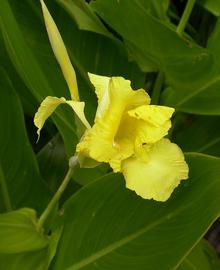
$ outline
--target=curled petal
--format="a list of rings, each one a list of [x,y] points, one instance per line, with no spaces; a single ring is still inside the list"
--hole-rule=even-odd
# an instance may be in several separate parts
[[[60,66],[62,70],[64,76],[69,88],[72,100],[79,100],[78,89],[75,71],[72,65],[70,60],[64,43],[57,27],[44,2],[43,0],[40,0],[42,7],[43,14],[49,38],[53,51]]]
[[[169,130],[171,126],[171,122],[170,119],[173,113],[174,113],[174,109],[169,107],[153,105],[144,105],[136,108],[132,110],[128,111],[128,115],[133,118],[137,119],[135,126],[136,130],[137,143],[138,145],[144,143],[154,143],[158,141],[168,134],[168,130]]]
[[[60,104],[68,104],[74,111],[85,127],[86,128],[90,128],[90,125],[86,119],[84,113],[84,108],[85,104],[84,102],[74,101],[68,101],[63,97],[59,98],[57,97],[47,96],[42,102],[34,118],[34,123],[38,130],[37,129],[38,138],[38,140],[40,136],[40,132],[45,122],[52,114]]]
[[[153,199],[159,201],[165,201],[169,198],[173,191],[180,183],[180,181],[188,178],[188,166],[184,159],[184,156],[181,150],[176,144],[172,143],[167,139],[162,139],[156,143],[149,146],[144,147],[142,155],[138,156],[137,155],[127,159],[122,162],[122,171],[124,175],[126,182],[126,187],[134,191],[143,198],[148,199]]]

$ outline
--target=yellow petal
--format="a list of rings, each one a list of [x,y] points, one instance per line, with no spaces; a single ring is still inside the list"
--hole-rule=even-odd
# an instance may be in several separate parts
[[[127,109],[132,108],[137,104],[149,104],[150,100],[148,94],[143,90],[139,90],[135,91],[131,89],[130,81],[120,77],[113,77],[109,80],[107,89],[107,81],[106,77],[102,80],[101,76],[92,76],[90,75],[96,88],[99,99],[99,106],[100,106],[103,95],[107,96],[106,92],[108,92],[108,102],[104,102],[105,104],[100,114],[96,115],[94,126],[86,132],[84,137],[77,147],[77,152],[82,153],[100,162],[108,162],[115,172],[120,171],[121,161],[122,160],[132,155],[134,150],[134,144],[130,137],[126,135],[120,127],[124,119],[124,117],[127,113]],[[102,87],[106,89],[102,91]]]
[[[129,116],[139,120],[135,122],[136,135],[137,139],[136,143],[137,145],[141,145],[143,143],[154,143],[162,138],[168,134],[168,130],[169,130],[171,126],[171,122],[170,119],[173,113],[174,113],[174,109],[169,107],[153,105],[144,105],[136,108],[132,110],[128,111]]]
[[[184,156],[181,150],[176,144],[172,143],[167,139],[163,139],[158,142],[149,146],[143,146],[144,150],[144,156],[134,156],[122,162],[122,171],[124,175],[126,183],[126,187],[134,191],[143,198],[148,199],[153,199],[159,201],[166,201],[170,196],[175,188],[179,185],[181,180],[188,178],[188,166],[184,159]]]
[[[98,107],[96,112],[96,116],[99,117],[100,117],[109,106],[109,101],[110,103],[109,96],[109,87],[110,77],[102,76],[90,73],[88,73],[89,77],[89,78],[91,82],[95,88],[95,92],[97,96],[98,100]]]
[[[78,90],[76,76],[75,71],[72,65],[70,60],[65,46],[61,36],[57,27],[44,2],[43,0],[40,0],[42,7],[43,14],[48,34],[51,45],[56,58],[62,70],[64,76],[69,88],[72,100],[79,100]]]
[[[85,116],[84,111],[85,106],[85,102],[74,101],[70,100],[71,101],[66,101],[67,104],[71,106],[71,107],[78,117],[84,126],[88,129],[92,128],[91,127]]]
[[[63,97],[59,98],[50,96],[47,96],[43,101],[40,105],[40,106],[34,118],[34,123],[38,130],[37,129],[38,138],[38,140],[40,136],[40,132],[45,122],[51,115],[56,109],[60,104],[67,104],[71,107],[82,122],[85,126],[86,128],[90,128],[90,126],[84,115],[84,106],[85,106],[84,102],[72,101],[68,101]]]

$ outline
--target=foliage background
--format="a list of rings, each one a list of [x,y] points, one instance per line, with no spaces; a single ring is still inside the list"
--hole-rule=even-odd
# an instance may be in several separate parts
[[[86,101],[86,115],[92,124],[96,107],[96,99],[87,72],[110,76],[122,76],[132,81],[134,89],[144,87],[153,98],[152,102],[175,107],[176,111],[170,138],[179,144],[185,152],[190,166],[190,179],[179,187],[168,202],[162,204],[143,200],[124,188],[124,181],[121,175],[112,175],[108,167],[103,165],[93,169],[79,169],[64,195],[60,206],[64,202],[64,213],[56,212],[48,225],[52,235],[49,246],[36,250],[8,254],[0,253],[0,269],[47,269],[50,263],[50,269],[65,269],[140,270],[197,269],[201,270],[220,269],[219,261],[213,250],[202,237],[220,214],[220,131],[219,127],[220,101],[220,23],[219,19],[220,5],[216,0],[197,0],[183,34],[176,32],[187,1],[149,0],[98,0],[88,3],[83,0],[48,0],[46,3],[54,18],[65,42],[72,62],[76,70],[81,99]],[[0,212],[27,207],[34,208],[40,214],[59,185],[67,169],[67,159],[73,154],[77,139],[74,120],[71,110],[65,107],[60,107],[46,125],[42,133],[40,142],[36,144],[36,131],[33,125],[33,117],[41,101],[48,95],[69,97],[68,89],[51,49],[46,33],[39,2],[34,0],[1,0],[0,17],[0,125],[0,168],[1,190],[7,185],[11,206],[0,196]],[[20,235],[19,226],[15,228],[16,235]],[[60,243],[56,246],[61,233],[63,227]]]

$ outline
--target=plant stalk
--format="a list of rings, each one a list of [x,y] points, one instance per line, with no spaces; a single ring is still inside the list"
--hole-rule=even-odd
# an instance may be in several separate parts
[[[197,0],[188,0],[182,16],[176,30],[177,34],[181,36],[184,31],[185,28],[192,11],[193,8],[196,1]]]
[[[70,158],[69,163],[69,168],[65,177],[63,181],[57,191],[54,195],[44,211],[40,217],[37,224],[37,227],[39,231],[42,230],[44,224],[51,213],[60,199],[68,184],[78,164],[78,157],[76,156],[74,156]]]

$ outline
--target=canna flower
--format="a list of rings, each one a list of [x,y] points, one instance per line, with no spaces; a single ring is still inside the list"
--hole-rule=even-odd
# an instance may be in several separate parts
[[[114,172],[119,172],[123,173],[126,183],[126,187],[134,191],[143,198],[148,199],[153,199],[159,201],[165,201],[169,198],[173,191],[180,183],[180,181],[188,178],[188,166],[184,159],[184,155],[179,147],[168,139],[164,138],[168,133],[171,126],[171,119],[174,109],[169,107],[164,106],[150,105],[150,96],[142,89],[134,90],[131,88],[130,81],[120,77],[111,77],[101,76],[89,73],[89,77],[91,82],[94,86],[98,101],[98,105],[93,127],[91,127],[84,114],[84,102],[79,102],[79,97],[75,72],[70,61],[64,44],[57,28],[52,18],[43,1],[41,0],[42,8],[49,37],[54,53],[60,65],[70,90],[72,100],[67,100],[63,97],[59,98],[55,97],[48,97],[44,100],[35,116],[35,124],[38,128],[38,136],[45,121],[49,117],[59,104],[65,103],[71,106],[74,111],[85,127],[85,132],[76,148],[77,155],[89,158],[95,161],[109,163]]]
[[[167,134],[171,126],[170,118],[174,112],[173,108],[162,106],[150,105],[150,96],[142,89],[134,91],[130,85],[130,81],[120,77],[107,77],[90,74],[88,75],[95,88],[98,99],[98,107],[93,127],[87,130],[77,146],[77,152],[100,162],[105,162],[109,163],[114,172],[122,172],[125,178],[127,188],[134,190],[137,194],[146,199],[153,199],[159,201],[165,201],[169,198],[175,187],[179,185],[180,181],[188,178],[188,168],[181,150],[177,145],[164,138]]]

